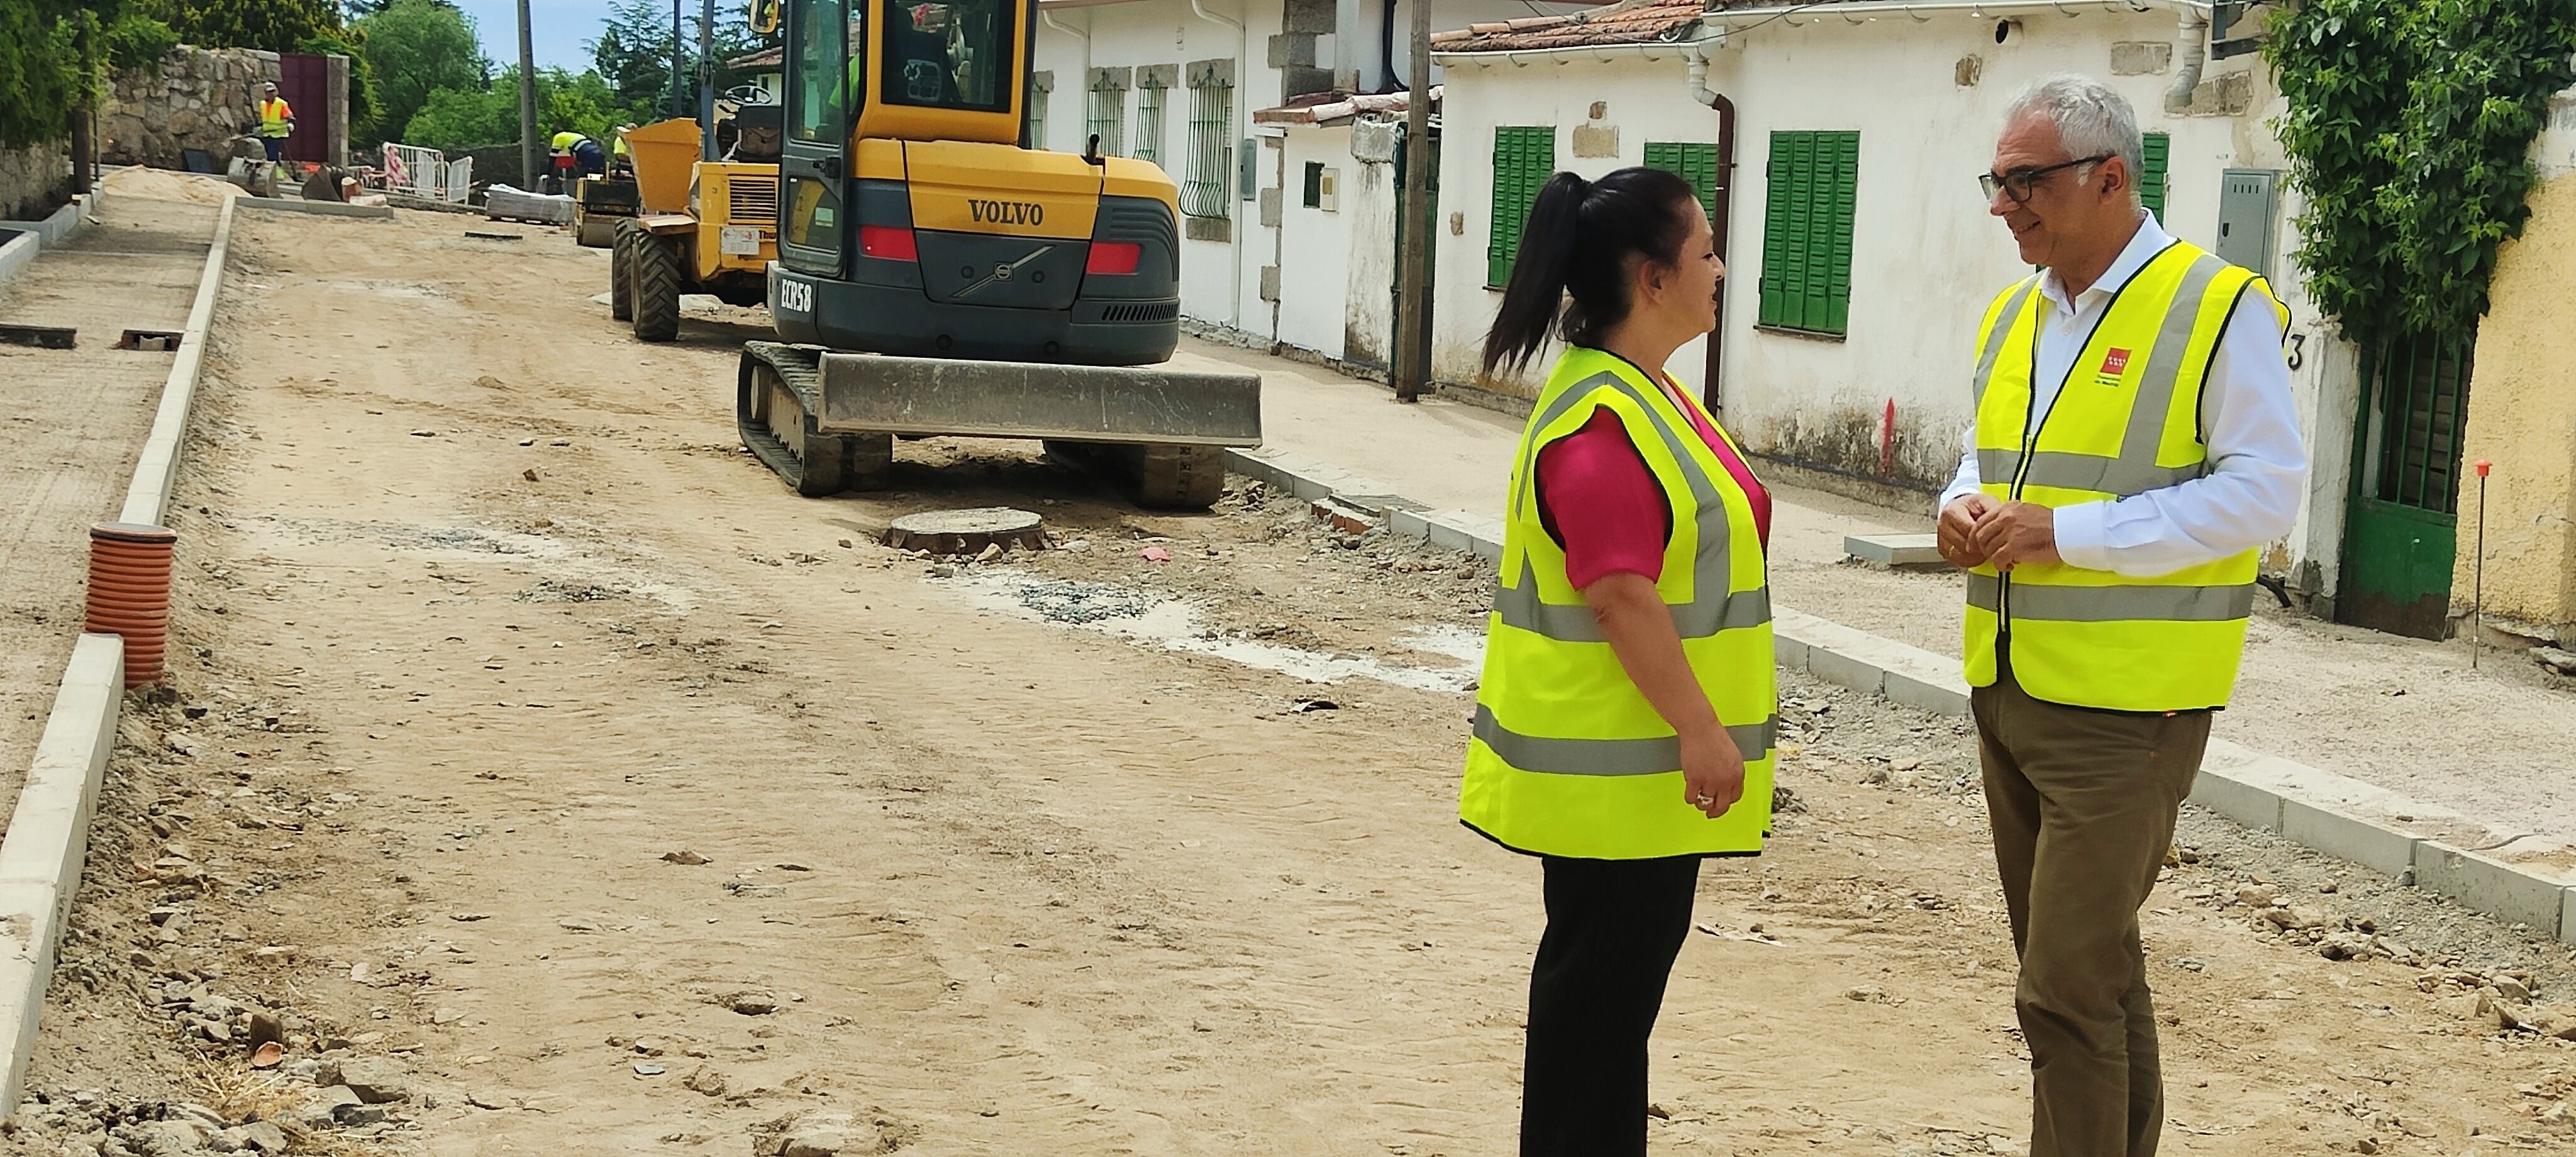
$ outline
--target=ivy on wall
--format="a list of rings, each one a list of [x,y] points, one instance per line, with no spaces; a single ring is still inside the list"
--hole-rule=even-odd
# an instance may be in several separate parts
[[[2551,96],[2576,81],[2576,0],[2302,0],[2275,13],[2264,50],[2288,107],[2277,127],[2307,205],[2299,221],[2303,242],[2295,254],[2311,298],[2350,335],[2465,332],[2485,313],[2498,246],[2519,233],[2529,214],[2525,199],[2534,177],[2527,153],[2544,124]]]

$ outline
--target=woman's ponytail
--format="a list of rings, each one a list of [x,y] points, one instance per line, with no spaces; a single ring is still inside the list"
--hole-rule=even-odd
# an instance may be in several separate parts
[[[1631,166],[1590,182],[1570,172],[1556,172],[1543,186],[1532,205],[1496,317],[1486,337],[1482,361],[1487,376],[1499,368],[1522,369],[1553,333],[1579,345],[1595,345],[1630,312],[1630,259],[1672,264],[1690,233],[1690,217],[1701,212],[1693,188],[1683,178],[1662,170]]]
[[[1559,171],[1546,181],[1532,204],[1495,320],[1487,336],[1482,358],[1483,370],[1489,376],[1499,367],[1522,368],[1555,330],[1580,237],[1582,208],[1593,184],[1574,173]]]

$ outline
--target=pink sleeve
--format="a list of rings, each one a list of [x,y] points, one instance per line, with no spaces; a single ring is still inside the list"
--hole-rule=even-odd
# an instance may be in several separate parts
[[[1618,417],[1607,408],[1597,410],[1583,428],[1542,448],[1537,461],[1540,506],[1568,556],[1568,581],[1579,590],[1611,574],[1632,573],[1659,580],[1671,516],[1661,487],[1632,445]]]

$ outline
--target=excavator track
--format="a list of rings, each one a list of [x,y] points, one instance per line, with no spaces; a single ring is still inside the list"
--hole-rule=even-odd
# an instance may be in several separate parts
[[[1174,510],[1205,510],[1222,497],[1225,472],[1222,447],[1176,444],[1111,444],[1050,439],[1043,442],[1046,452],[1056,459],[1114,480],[1144,508]]]
[[[815,416],[819,410],[819,350],[772,342],[750,342],[745,345],[738,370],[737,421],[742,444],[800,495],[822,498],[848,490],[880,489],[887,484],[892,468],[892,435],[829,435],[818,432]]]

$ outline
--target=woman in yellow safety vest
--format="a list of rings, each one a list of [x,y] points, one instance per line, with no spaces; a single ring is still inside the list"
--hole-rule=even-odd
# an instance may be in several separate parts
[[[1765,560],[1771,499],[1731,437],[1662,367],[1680,346],[1713,330],[1721,266],[1706,213],[1687,181],[1661,170],[1628,167],[1593,181],[1558,172],[1538,192],[1483,356],[1486,372],[1523,366],[1554,335],[1567,343],[1538,398],[1514,464],[1499,579],[1461,797],[1461,820],[1503,847],[1541,857],[1547,927],[1534,960],[1527,1033],[1521,1154],[1642,1157],[1646,1150],[1647,1045],[1671,967],[1688,933],[1700,861],[1710,855],[1757,855],[1770,825],[1776,700]]]

